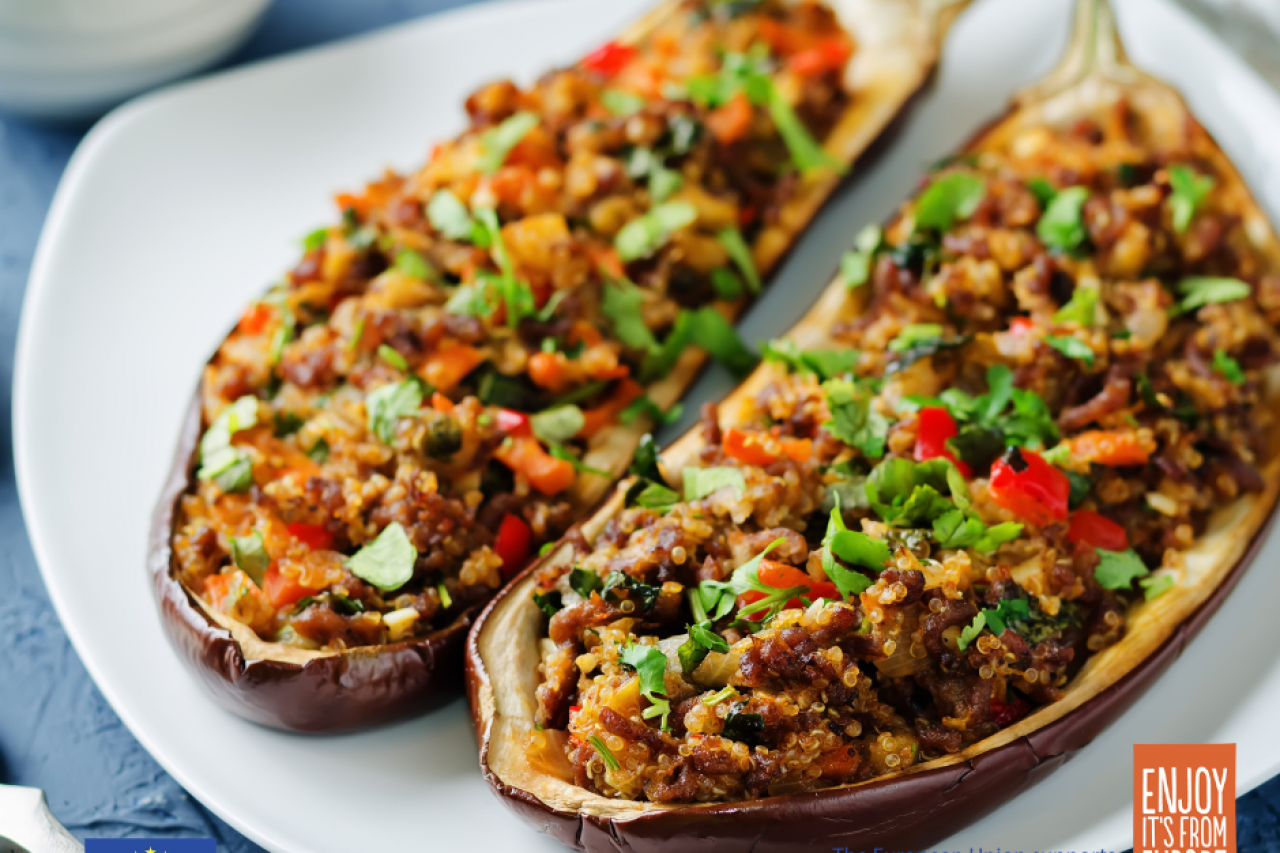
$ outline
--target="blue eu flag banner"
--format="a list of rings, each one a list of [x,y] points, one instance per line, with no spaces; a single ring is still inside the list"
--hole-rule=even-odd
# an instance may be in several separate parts
[[[88,838],[85,843],[85,853],[217,853],[215,840],[211,838],[127,839],[102,839]]]

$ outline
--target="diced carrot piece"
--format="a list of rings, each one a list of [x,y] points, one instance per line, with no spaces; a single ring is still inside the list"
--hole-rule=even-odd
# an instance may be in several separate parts
[[[615,423],[624,409],[644,393],[643,387],[630,378],[623,378],[608,400],[593,409],[584,410],[584,424],[579,433],[579,437],[590,438],[605,428]]]
[[[575,479],[576,473],[571,462],[551,456],[533,436],[512,436],[495,453],[495,457],[514,471],[523,475],[535,489],[547,495],[554,495],[570,487]]]
[[[564,354],[560,352],[537,352],[529,358],[527,369],[531,380],[539,387],[558,393],[565,388],[567,377],[567,360]]]
[[[275,310],[272,306],[259,302],[252,305],[245,311],[239,323],[239,329],[244,335],[256,336],[262,333],[275,316]]]
[[[1156,448],[1154,438],[1129,430],[1089,430],[1068,439],[1071,455],[1077,461],[1112,466],[1145,465]]]
[[[812,457],[812,439],[786,437],[779,440],[782,452],[788,457],[797,462],[806,462]]]
[[[739,91],[729,101],[713,110],[707,116],[705,122],[708,128],[721,144],[729,145],[743,138],[749,130],[753,114],[753,109],[745,93]]]
[[[777,461],[779,450],[777,442],[768,434],[731,428],[725,430],[722,439],[722,447],[726,455],[750,465],[767,466]]]
[[[421,377],[439,391],[446,394],[455,387],[473,370],[487,359],[483,350],[464,344],[455,344],[437,350],[430,354],[418,372]]]
[[[431,402],[431,407],[435,410],[446,414],[452,412],[455,407],[454,403],[447,397],[438,391],[432,393]]]

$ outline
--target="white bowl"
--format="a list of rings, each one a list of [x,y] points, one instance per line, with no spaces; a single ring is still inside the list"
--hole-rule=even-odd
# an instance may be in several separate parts
[[[0,0],[0,110],[41,119],[77,119],[94,117],[133,94],[213,64],[239,45],[253,29],[271,0]]]

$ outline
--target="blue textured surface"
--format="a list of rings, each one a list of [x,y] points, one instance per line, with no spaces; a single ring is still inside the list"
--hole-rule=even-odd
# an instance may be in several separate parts
[[[14,341],[23,291],[39,230],[58,180],[84,129],[36,127],[0,115],[0,384],[0,591],[0,737],[0,782],[44,788],[54,812],[76,836],[215,836],[220,850],[246,853],[260,849],[208,812],[169,777],[125,729],[89,679],[54,615],[35,563],[19,509],[13,474],[10,417]],[[279,0],[268,13],[261,30],[226,65],[237,64],[329,41],[464,4],[466,0]],[[1280,853],[1280,779],[1276,779],[1238,801],[1238,847],[1250,853]]]

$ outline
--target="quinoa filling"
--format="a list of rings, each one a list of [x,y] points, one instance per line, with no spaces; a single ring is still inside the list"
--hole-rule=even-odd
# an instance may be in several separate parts
[[[301,260],[265,298],[249,307],[206,369],[200,391],[205,426],[196,481],[181,502],[173,543],[179,577],[211,609],[249,626],[264,639],[309,649],[338,650],[426,636],[485,599],[573,520],[569,496],[579,479],[599,473],[583,457],[612,425],[679,415],[659,408],[644,390],[669,374],[687,347],[699,346],[737,373],[751,369],[757,358],[737,337],[725,315],[761,288],[761,268],[784,249],[783,207],[805,178],[840,168],[820,144],[851,101],[842,80],[855,46],[828,6],[815,2],[688,0],[637,43],[612,42],[523,90],[507,80],[484,86],[466,101],[471,126],[455,139],[434,147],[428,163],[413,175],[387,174],[358,193],[337,195],[342,221],[307,235]]]
[[[1259,472],[1275,417],[1262,396],[1280,321],[1280,276],[1253,250],[1202,133],[1177,150],[1151,150],[1140,122],[1122,102],[1100,119],[1023,131],[1011,141],[941,163],[887,228],[868,227],[842,262],[842,276],[862,311],[832,329],[833,348],[804,352],[785,339],[765,346],[777,376],[730,427],[708,406],[699,461],[681,471],[664,471],[650,445],[635,467],[625,506],[592,544],[578,538],[572,562],[539,568],[533,598],[548,616],[537,692],[536,743],[558,756],[578,786],[608,797],[664,803],[737,801],[860,782],[960,751],[1056,700],[1089,657],[1123,638],[1130,605],[1166,594],[1181,582],[1183,558],[1214,508],[1264,486]]]

